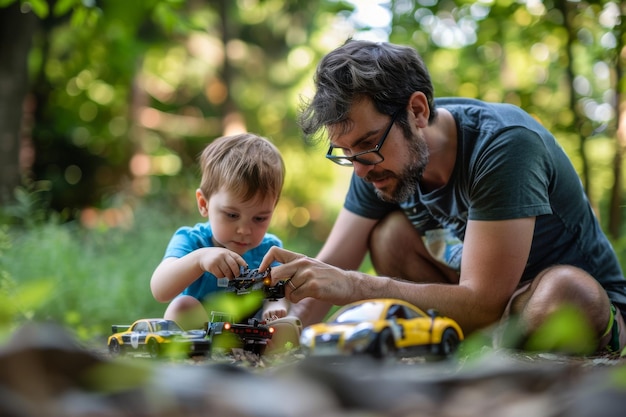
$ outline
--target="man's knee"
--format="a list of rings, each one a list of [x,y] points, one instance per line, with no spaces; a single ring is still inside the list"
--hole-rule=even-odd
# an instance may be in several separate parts
[[[591,328],[597,335],[601,335],[605,329],[610,316],[610,301],[605,291],[593,277],[581,269],[571,266],[555,266],[544,271],[537,276],[527,292],[521,294],[517,300],[512,300],[513,311],[520,314],[529,331],[533,331],[542,325],[549,316],[564,306],[572,306],[582,313],[587,319]]]

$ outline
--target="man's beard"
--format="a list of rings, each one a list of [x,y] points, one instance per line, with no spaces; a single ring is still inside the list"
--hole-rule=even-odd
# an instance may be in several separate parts
[[[429,151],[423,135],[415,135],[407,140],[409,145],[408,150],[410,158],[410,162],[406,168],[398,175],[389,171],[384,172],[383,175],[391,175],[397,179],[397,184],[396,188],[392,190],[390,194],[376,188],[375,191],[378,197],[384,201],[395,203],[406,201],[415,194],[419,186],[419,182],[422,178],[429,159]]]

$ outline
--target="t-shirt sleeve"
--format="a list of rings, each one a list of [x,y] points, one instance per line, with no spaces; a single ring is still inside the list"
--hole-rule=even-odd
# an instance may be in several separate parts
[[[283,244],[280,238],[270,233],[266,233],[264,238],[260,245],[253,249],[245,253],[243,256],[247,263],[250,268],[258,268],[265,254],[269,251],[271,247],[275,246],[283,248]],[[279,262],[275,262],[270,266],[275,266],[279,265]]]
[[[203,247],[212,247],[211,238],[211,234],[207,231],[208,235],[203,235],[198,229],[198,225],[194,228],[186,226],[178,229],[171,238],[165,251],[164,258],[173,257],[180,258],[197,249]]]
[[[398,209],[400,207],[397,204],[389,203],[382,200],[377,196],[374,186],[368,183],[353,173],[348,192],[345,199],[344,208],[353,213],[371,219],[380,219],[390,212]]]
[[[550,179],[554,174],[553,164],[549,162],[550,153],[546,151],[544,143],[536,133],[524,128],[511,128],[494,137],[475,161],[471,171],[473,175],[469,192],[470,204],[468,216],[469,220],[501,220],[537,216],[552,213],[549,198],[549,189]]]

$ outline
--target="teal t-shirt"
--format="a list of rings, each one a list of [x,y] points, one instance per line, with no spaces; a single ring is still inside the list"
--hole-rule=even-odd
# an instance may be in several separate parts
[[[420,233],[429,252],[437,259],[460,271],[464,235],[468,220],[502,220],[536,216],[535,230],[528,262],[521,281],[532,279],[545,269],[556,264],[574,265],[590,273],[605,289],[614,303],[626,314],[626,281],[613,248],[601,229],[583,189],[580,179],[569,159],[552,134],[524,111],[513,105],[490,103],[460,98],[436,99],[436,105],[451,112],[456,122],[458,143],[456,163],[449,182],[441,188],[426,193],[419,190],[408,200],[398,205],[384,202],[377,197],[372,185],[353,175],[344,207],[348,210],[363,217],[379,219],[400,207]]]
[[[170,257],[180,258],[188,254],[197,249],[209,247],[214,247],[212,239],[213,233],[209,222],[196,224],[192,227],[185,226],[178,229],[172,237],[165,251],[164,259]],[[204,272],[200,277],[184,290],[182,294],[192,296],[198,300],[203,301],[207,295],[225,290],[218,286],[217,277],[208,272]],[[264,256],[272,246],[277,246],[282,247],[282,243],[280,239],[272,234],[266,233],[260,245],[244,253],[242,256],[247,263],[250,269],[258,268]]]

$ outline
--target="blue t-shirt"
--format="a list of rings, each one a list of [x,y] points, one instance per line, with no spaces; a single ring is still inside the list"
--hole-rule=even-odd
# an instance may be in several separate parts
[[[212,239],[213,233],[209,222],[196,224],[194,227],[181,227],[175,232],[168,245],[165,252],[164,259],[170,257],[180,258],[188,254],[197,249],[209,247],[214,247]],[[182,294],[192,296],[202,302],[208,294],[225,290],[217,285],[217,277],[207,271],[201,276],[183,291]],[[242,256],[247,263],[250,269],[258,268],[264,256],[272,246],[282,247],[282,243],[280,239],[274,235],[266,233],[261,243],[256,247],[244,253]]]
[[[548,267],[559,264],[574,265],[588,272],[604,287],[613,302],[626,314],[626,281],[613,248],[601,228],[588,201],[580,180],[569,159],[552,134],[525,112],[513,105],[488,103],[470,99],[445,98],[436,100],[436,105],[451,112],[456,122],[457,134],[457,158],[451,178],[445,186],[427,193],[419,189],[412,197],[399,205],[384,202],[378,198],[372,185],[353,175],[344,207],[349,211],[368,218],[379,219],[391,211],[401,208],[421,235],[427,248],[433,256],[456,270],[460,270],[464,236],[468,220],[499,220],[536,217],[536,225],[528,261],[521,281],[532,279]]]

